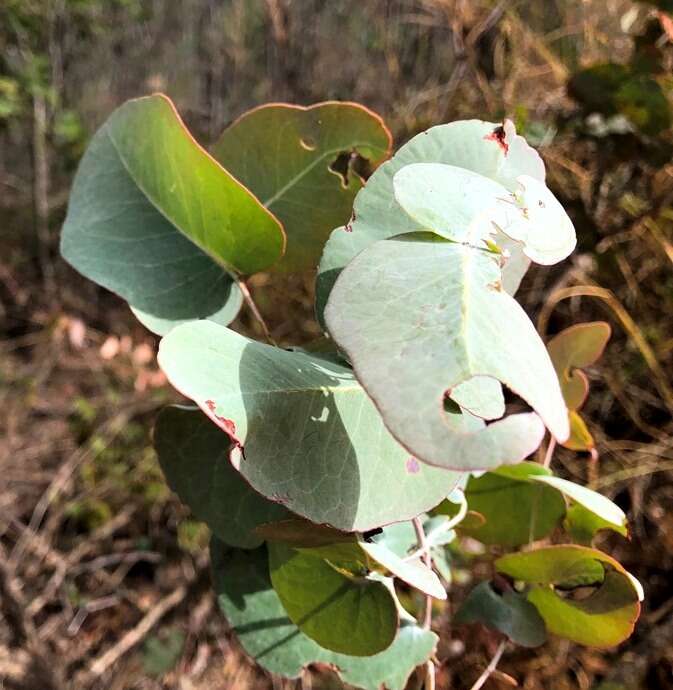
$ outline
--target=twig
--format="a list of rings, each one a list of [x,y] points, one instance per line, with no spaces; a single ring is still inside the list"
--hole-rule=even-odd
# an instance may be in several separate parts
[[[418,543],[418,550],[422,555],[422,560],[428,568],[432,568],[432,560],[422,522],[419,517],[415,517],[412,521],[416,534]],[[435,690],[435,669],[434,662],[430,658],[425,665],[424,690]],[[423,628],[430,631],[432,619],[432,597],[426,594],[423,615]]]
[[[471,690],[480,690],[489,678],[496,670],[498,664],[507,644],[507,640],[503,639],[500,643],[495,653],[487,667],[470,689]]]
[[[246,283],[241,277],[236,278],[236,283],[240,290],[246,303],[250,309],[254,317],[260,325],[267,341],[272,345],[277,346],[276,342],[272,336],[269,329],[254,300]]]
[[[90,682],[101,676],[117,661],[140,642],[141,642],[161,618],[183,601],[188,590],[186,585],[182,585],[174,591],[159,601],[140,621],[136,626],[125,635],[112,647],[92,662],[82,680]]]
[[[34,620],[26,612],[26,605],[22,595],[21,589],[9,566],[4,549],[0,546],[0,610],[12,633],[14,642],[25,649],[32,657],[34,668],[45,690],[61,690],[65,685],[63,669],[58,661],[41,641],[35,627]]]
[[[555,438],[552,436],[550,439],[545,455],[543,463],[543,466],[548,469],[550,466],[557,443]]]
[[[468,511],[468,505],[464,495],[461,491],[462,499],[458,513],[453,517],[430,532],[425,537],[425,546],[419,548],[403,559],[406,561],[414,560],[429,552],[432,547],[432,539],[445,532],[448,532],[459,524],[465,517]]]
[[[419,546],[419,550],[423,552],[422,560],[430,569],[432,566],[432,559],[429,553],[427,541],[423,526],[419,517],[415,517],[412,521],[416,534]],[[432,597],[426,594],[425,605],[423,616],[423,628],[429,630],[431,626],[432,612]]]

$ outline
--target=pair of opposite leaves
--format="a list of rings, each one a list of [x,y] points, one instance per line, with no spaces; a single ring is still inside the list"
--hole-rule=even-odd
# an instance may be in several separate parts
[[[209,155],[191,136],[170,100],[161,94],[129,101],[116,110],[92,138],[75,177],[61,243],[62,254],[79,272],[123,297],[146,327],[161,335],[182,322],[206,317],[226,326],[237,314],[243,301],[235,279],[263,270],[296,271],[315,267],[329,232],[348,217],[355,194],[363,186],[360,177],[350,168],[342,176],[329,166],[341,153],[358,154],[375,165],[389,154],[392,137],[379,117],[358,104],[329,102],[308,108],[272,103],[245,114],[225,130]]]

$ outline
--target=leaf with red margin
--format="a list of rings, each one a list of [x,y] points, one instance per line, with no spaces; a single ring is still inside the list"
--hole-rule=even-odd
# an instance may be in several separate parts
[[[231,299],[240,304],[240,296],[233,282],[234,275],[255,273],[275,263],[283,254],[285,243],[284,231],[275,216],[261,205],[258,199],[197,144],[180,118],[171,100],[159,94],[126,102],[112,114],[91,140],[75,178],[61,240],[61,254],[82,274],[123,297],[147,325],[163,334],[180,321],[202,318],[228,322],[232,318]]]
[[[368,180],[365,187],[355,200],[352,223],[334,230],[326,244],[320,263],[316,286],[316,312],[319,322],[324,323],[323,312],[333,285],[343,268],[361,251],[377,241],[408,232],[426,229],[406,214],[394,198],[393,179],[396,173],[405,166],[416,163],[442,163],[458,167],[484,176],[502,185],[511,193],[518,188],[517,178],[522,175],[528,175],[543,183],[545,176],[544,164],[538,153],[528,145],[523,137],[515,133],[514,125],[509,121],[501,124],[475,120],[464,120],[436,126],[420,133],[400,148],[390,160],[382,164]],[[510,254],[503,268],[502,284],[505,290],[511,294],[515,293],[531,262],[524,254],[520,244],[499,233],[496,243]],[[495,131],[504,133],[504,143],[493,137]]]
[[[195,407],[172,406],[163,409],[158,416],[154,430],[153,438],[160,465],[169,486],[191,510],[195,517],[206,522],[212,533],[229,545],[245,549],[258,547],[265,538],[255,532],[256,527],[262,523],[268,528],[271,523],[289,519],[291,515],[284,507],[257,494],[229,462],[232,445],[230,439]]]
[[[176,327],[161,342],[158,360],[172,385],[192,400],[237,444],[230,457],[235,467],[259,493],[316,523],[324,523],[344,531],[364,531],[400,520],[411,519],[440,502],[457,484],[461,475],[419,463],[413,472],[408,468],[409,455],[386,430],[377,411],[349,368],[322,355],[287,351],[252,341],[228,329],[207,321],[198,321]]]
[[[418,232],[379,241],[364,249],[341,273],[331,293],[324,315],[330,336],[352,364],[357,379],[374,402],[390,432],[414,457],[431,465],[465,471],[488,469],[521,461],[539,446],[546,425],[557,438],[565,440],[569,433],[567,411],[548,352],[523,308],[500,285],[501,272],[497,254],[440,238],[435,234]],[[502,382],[527,402],[536,413],[510,414],[486,426],[468,414],[458,415],[444,403],[457,385],[478,376],[487,376]]]
[[[564,398],[569,411],[569,418],[571,433],[569,437],[562,445],[572,450],[591,450],[595,445],[592,437],[578,411],[583,405],[589,392],[589,382],[581,368],[593,365],[600,358],[611,335],[611,328],[607,322],[598,321],[573,325],[557,334],[548,342],[547,347],[558,376]]]
[[[495,563],[496,570],[531,585],[526,597],[538,610],[550,632],[580,644],[597,647],[609,647],[619,644],[630,636],[640,613],[640,602],[643,597],[641,584],[617,561],[599,550],[577,545],[558,545],[527,552],[509,554],[498,559]],[[573,599],[567,595],[570,590],[591,585],[597,587],[589,597]]]
[[[273,270],[289,272],[316,268],[326,238],[334,227],[346,223],[351,215],[353,200],[364,183],[352,166],[354,156],[364,157],[372,168],[389,156],[392,143],[391,134],[380,117],[365,107],[356,103],[330,101],[306,107],[279,103],[261,106],[244,114],[225,130],[213,148],[215,158],[249,188],[283,224],[288,237],[287,252]],[[344,162],[345,172],[337,172],[331,165],[343,155],[351,157]]]

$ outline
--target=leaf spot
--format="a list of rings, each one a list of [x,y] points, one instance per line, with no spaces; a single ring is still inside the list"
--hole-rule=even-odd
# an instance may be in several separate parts
[[[504,127],[501,125],[494,129],[492,133],[484,137],[485,140],[494,141],[501,147],[506,156],[509,150],[509,146],[506,140],[506,133]]]
[[[420,470],[420,466],[418,460],[412,456],[407,460],[406,465],[406,469],[409,474],[417,474]]]
[[[310,137],[304,137],[299,139],[300,146],[304,149],[308,151],[314,151],[317,149],[317,145],[314,139]]]

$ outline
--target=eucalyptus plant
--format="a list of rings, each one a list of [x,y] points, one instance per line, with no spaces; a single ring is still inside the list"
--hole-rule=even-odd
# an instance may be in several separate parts
[[[593,439],[579,412],[589,389],[582,369],[598,359],[611,333],[606,323],[577,324],[545,344],[514,295],[531,262],[550,265],[566,259],[577,243],[572,222],[545,183],[545,164],[509,122],[457,121],[419,133],[391,157],[391,136],[380,117],[355,103],[327,102],[308,107],[274,104],[255,108],[231,124],[209,152],[196,143],[165,95],[129,101],[113,113],[92,140],[77,172],[62,236],[62,255],[82,274],[121,296],[144,325],[162,337],[157,360],[173,386],[194,404],[172,406],[159,413],[154,434],[159,460],[170,486],[212,532],[211,559],[218,602],[244,649],[270,672],[292,679],[315,662],[331,665],[348,684],[368,690],[403,690],[418,666],[427,688],[433,687],[437,635],[433,630],[433,603],[446,600],[462,539],[469,537],[491,548],[491,574],[466,595],[453,624],[483,624],[501,640],[535,648],[552,635],[599,648],[618,644],[630,635],[640,611],[641,586],[615,559],[591,546],[596,533],[606,529],[627,535],[626,516],[615,504],[592,490],[554,475],[549,466],[557,443],[580,452],[595,452]],[[310,346],[283,348],[249,339],[229,327],[244,304],[262,319],[245,281],[256,272],[300,272],[317,267],[316,316],[326,336]],[[548,437],[543,464],[529,460]]]

